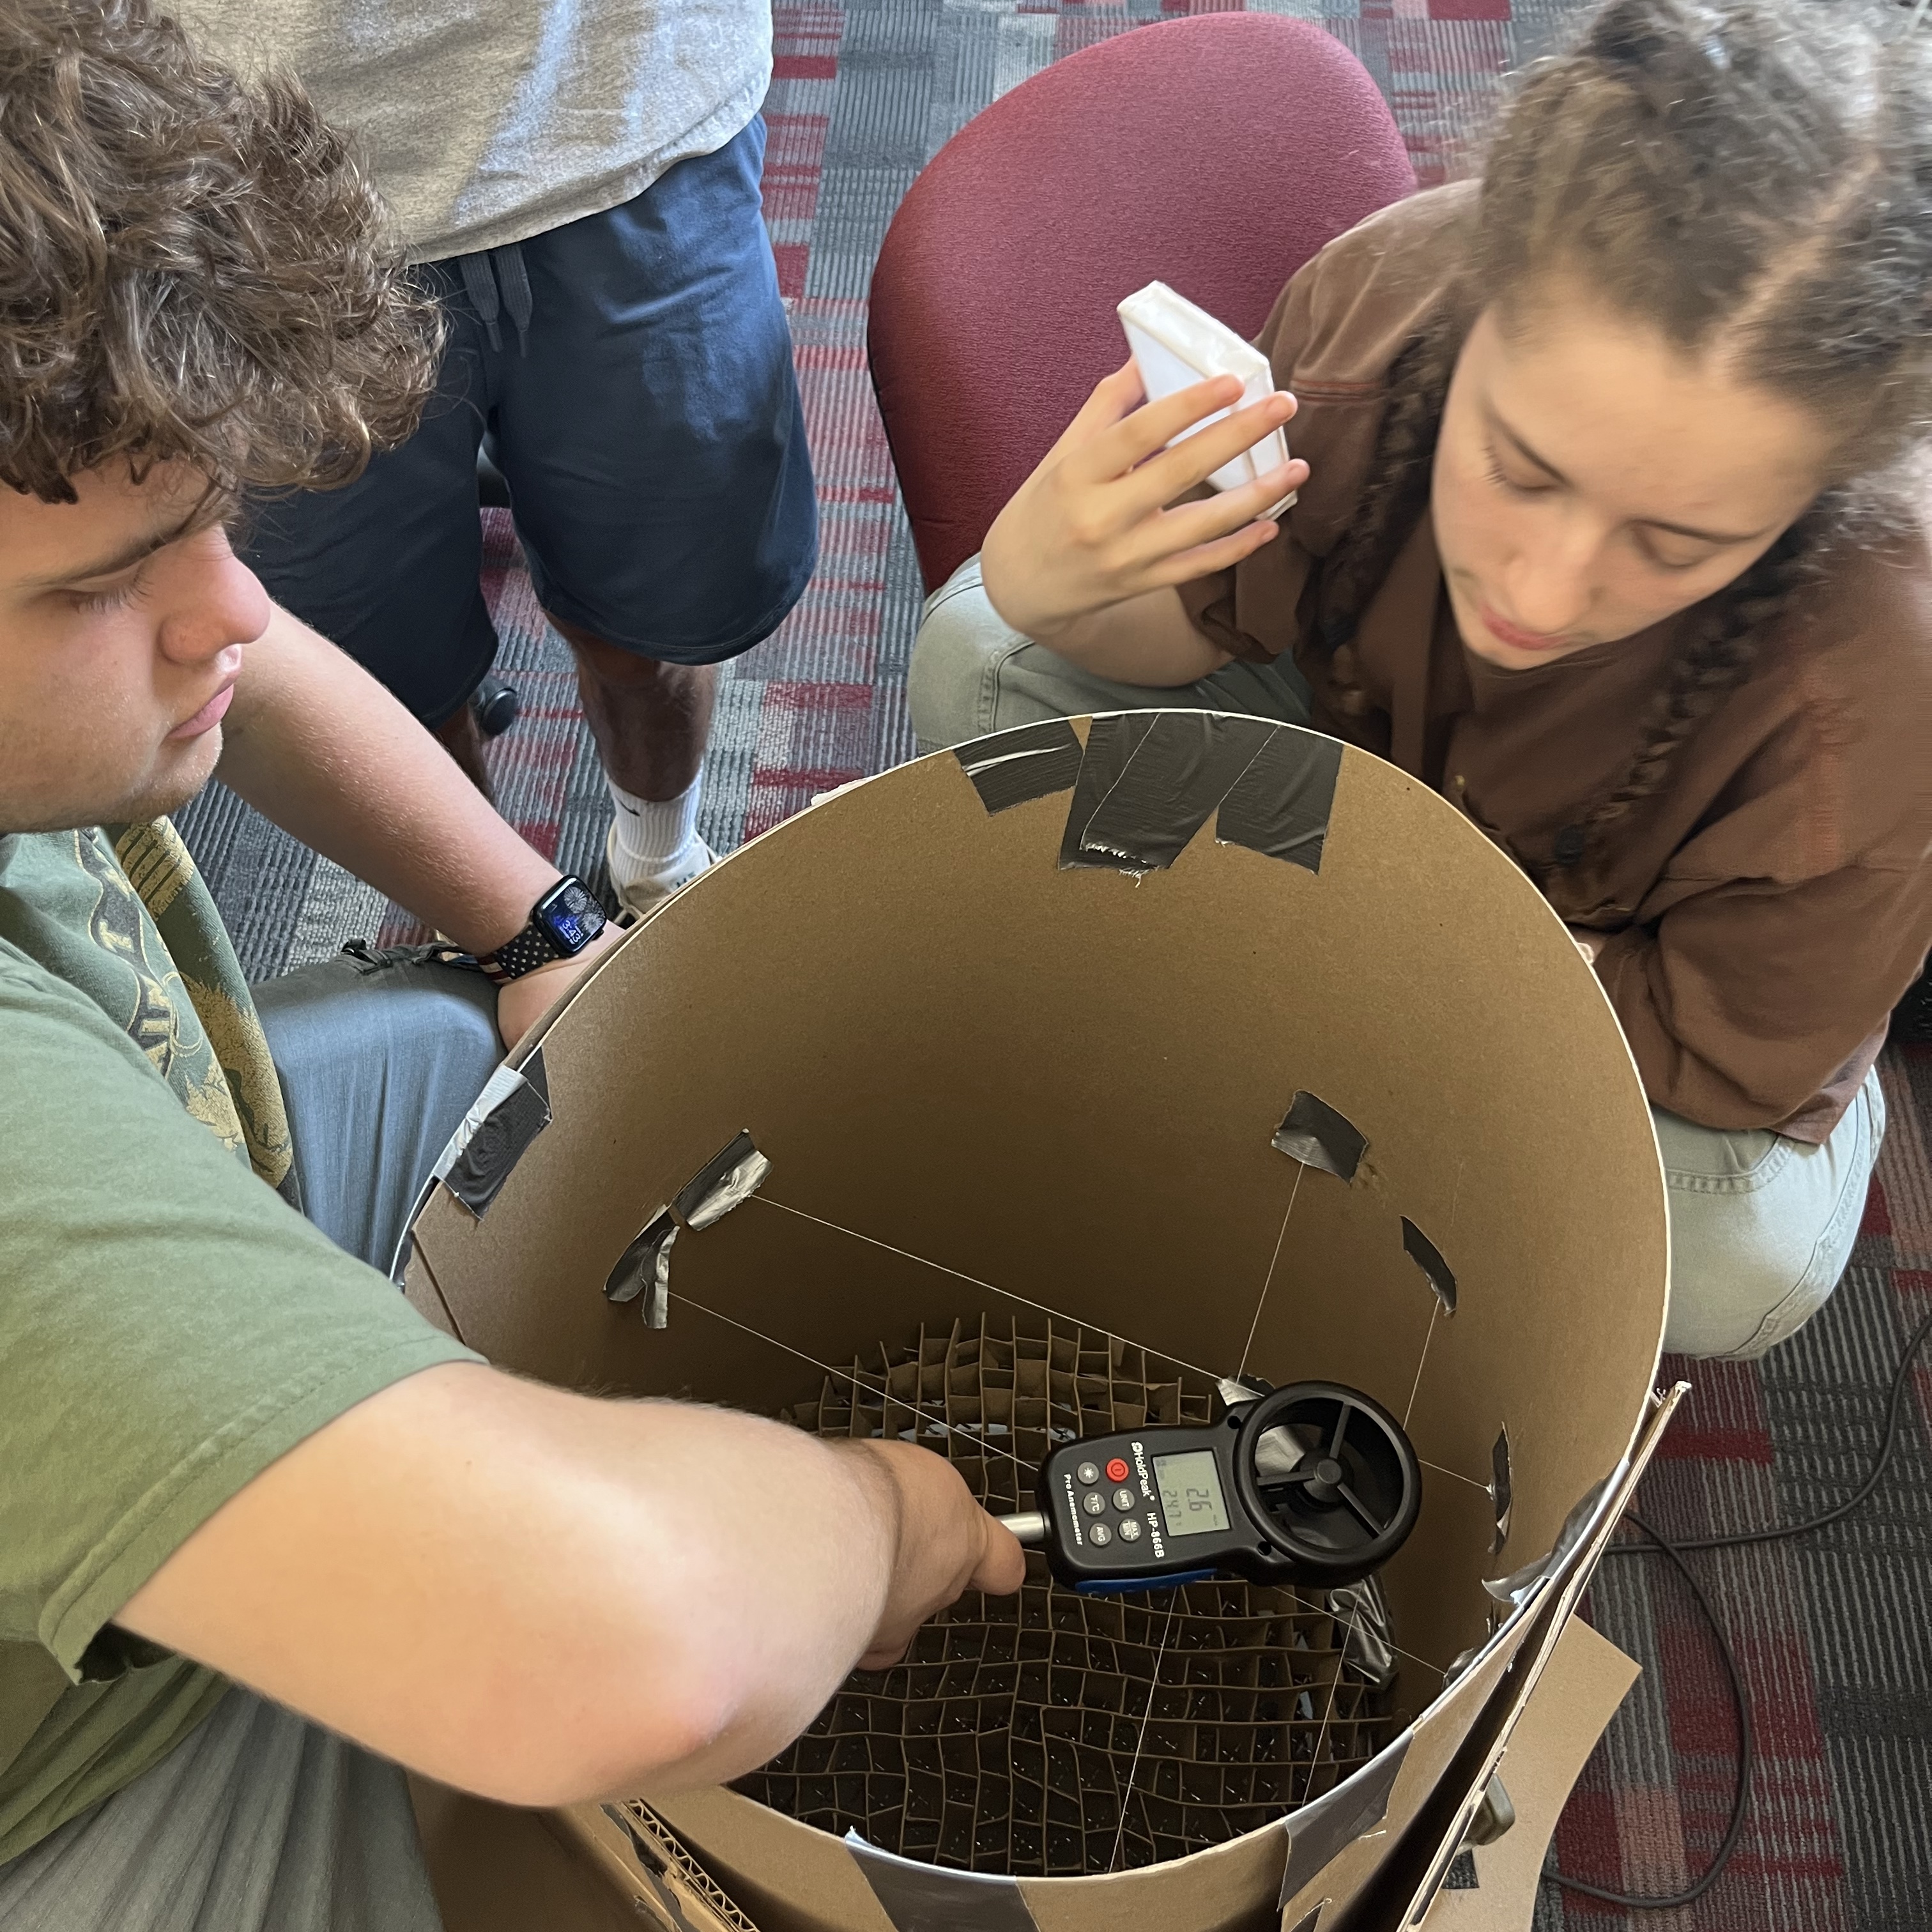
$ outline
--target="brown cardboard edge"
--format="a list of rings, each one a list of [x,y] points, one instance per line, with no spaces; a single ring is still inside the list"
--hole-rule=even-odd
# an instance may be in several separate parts
[[[1478,1882],[1475,1890],[1440,1890],[1422,1922],[1423,1932],[1527,1932],[1532,1922],[1544,1857],[1570,1794],[1593,1749],[1641,1672],[1640,1666],[1591,1626],[1574,1617],[1568,1622],[1506,1749],[1501,1769],[1517,1822],[1500,1840],[1473,1851]]]

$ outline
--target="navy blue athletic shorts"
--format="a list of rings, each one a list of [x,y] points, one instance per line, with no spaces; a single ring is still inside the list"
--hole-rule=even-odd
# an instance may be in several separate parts
[[[720,152],[678,164],[632,201],[505,248],[428,264],[418,270],[445,302],[451,332],[438,389],[416,435],[344,489],[269,501],[252,508],[242,554],[277,601],[355,656],[432,728],[457,712],[491,664],[497,642],[481,591],[476,457],[488,430],[539,600],[547,611],[614,646],[668,662],[698,665],[731,658],[768,636],[802,595],[817,561],[817,507],[788,332],[759,200],[764,124],[758,118]]]

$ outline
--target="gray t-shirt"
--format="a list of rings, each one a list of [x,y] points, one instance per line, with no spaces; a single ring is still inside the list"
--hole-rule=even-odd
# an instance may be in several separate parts
[[[178,0],[173,10],[204,52],[247,73],[271,63],[295,72],[332,122],[359,138],[412,259],[427,261],[509,244],[615,206],[640,193],[676,162],[723,148],[756,113],[771,78],[770,0]]]

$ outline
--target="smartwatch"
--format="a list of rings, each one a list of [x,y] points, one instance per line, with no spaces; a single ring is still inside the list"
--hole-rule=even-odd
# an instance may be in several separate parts
[[[566,875],[537,901],[524,927],[493,953],[478,956],[477,964],[487,976],[500,986],[554,962],[578,955],[608,923],[604,910],[579,878]]]

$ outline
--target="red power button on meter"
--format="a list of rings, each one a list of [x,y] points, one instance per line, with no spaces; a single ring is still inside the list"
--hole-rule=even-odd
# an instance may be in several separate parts
[[[1118,1484],[1125,1480],[1130,1472],[1129,1466],[1124,1459],[1115,1457],[1109,1461],[1106,1466],[1106,1474],[1109,1481]]]

